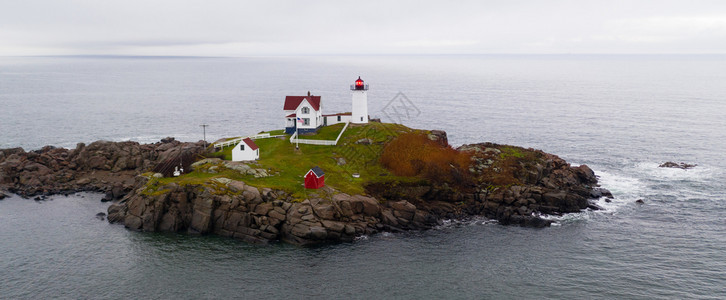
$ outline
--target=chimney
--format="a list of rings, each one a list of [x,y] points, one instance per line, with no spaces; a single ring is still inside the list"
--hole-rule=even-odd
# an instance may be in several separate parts
[[[311,96],[311,94],[309,90],[307,93],[307,96]]]

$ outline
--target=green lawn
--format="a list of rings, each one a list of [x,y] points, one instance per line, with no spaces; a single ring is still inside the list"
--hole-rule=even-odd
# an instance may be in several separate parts
[[[339,124],[333,124],[335,125],[321,127],[315,134],[311,135],[300,135],[300,139],[323,140],[335,140],[338,136],[345,124],[341,123]]]
[[[289,137],[260,139],[254,141],[260,148],[260,158],[257,162],[258,166],[252,167],[265,169],[274,176],[262,178],[255,178],[249,175],[239,176],[224,173],[224,176],[241,180],[258,187],[267,187],[286,190],[298,198],[302,199],[306,197],[308,192],[315,191],[304,189],[303,178],[309,169],[315,166],[322,168],[325,173],[325,180],[327,185],[347,193],[360,194],[364,192],[364,183],[373,181],[390,180],[400,180],[407,181],[416,179],[398,177],[393,175],[379,164],[379,157],[385,143],[392,139],[398,133],[415,131],[402,125],[381,123],[370,123],[363,125],[350,125],[336,146],[328,146],[300,144],[299,149],[295,149],[295,145],[289,142]],[[321,128],[317,136],[329,136],[321,139],[335,139],[342,128],[344,124],[335,125]],[[224,154],[226,159],[231,159],[231,147],[227,147],[220,152]],[[370,139],[372,144],[356,144],[360,139]],[[338,158],[342,158],[346,161],[344,165],[338,165]],[[359,173],[361,178],[352,178],[352,173]],[[196,175],[199,180],[207,176]],[[178,178],[182,180],[191,173]]]

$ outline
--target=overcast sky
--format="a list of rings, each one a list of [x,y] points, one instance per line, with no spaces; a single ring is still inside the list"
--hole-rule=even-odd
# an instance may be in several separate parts
[[[252,1],[114,0],[71,1],[51,0],[0,0],[0,55],[186,55],[219,56],[328,54],[428,54],[531,53],[726,53],[726,1],[568,1],[521,1],[513,0],[491,1]]]

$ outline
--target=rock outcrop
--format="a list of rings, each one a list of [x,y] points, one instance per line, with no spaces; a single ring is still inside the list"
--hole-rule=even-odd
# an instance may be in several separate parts
[[[215,180],[213,184],[181,186],[173,183],[150,192],[148,181],[153,178],[138,176],[136,185],[137,189],[118,202],[108,208],[108,220],[113,223],[118,222],[133,230],[153,232],[185,232],[199,234],[214,234],[231,237],[254,243],[266,243],[279,240],[295,244],[305,245],[329,242],[351,241],[358,236],[385,231],[399,231],[407,229],[424,229],[437,225],[437,218],[405,200],[382,203],[370,197],[340,193],[330,188],[321,189],[317,194],[301,202],[296,202],[283,191],[257,188],[236,180]]]
[[[80,142],[74,150],[47,146],[39,150],[26,152],[22,148],[0,149],[0,189],[4,188],[11,192],[26,197],[40,195],[65,194],[81,191],[94,191],[106,193],[108,200],[119,199],[132,188],[135,176],[150,170],[160,163],[185,153],[198,154],[203,152],[203,143],[184,143],[167,138],[162,142],[151,144],[140,144],[136,142],[117,142],[99,141],[86,145]]]
[[[550,225],[551,221],[541,218],[541,214],[562,214],[597,208],[589,199],[612,196],[608,191],[597,186],[597,178],[592,170],[584,165],[573,167],[557,156],[536,150],[488,143],[461,146],[457,150],[470,153],[471,164],[466,175],[457,169],[449,170],[462,182],[438,181],[430,179],[400,182],[394,180],[369,183],[365,185],[366,195],[350,195],[328,187],[309,194],[306,199],[296,199],[284,191],[258,187],[222,176],[231,172],[255,178],[275,176],[257,165],[207,158],[184,167],[205,174],[207,179],[195,183],[161,180],[162,174],[143,173],[161,168],[180,157],[199,156],[203,151],[203,143],[183,143],[169,138],[154,144],[140,144],[133,142],[95,142],[88,145],[80,144],[73,150],[50,147],[28,152],[18,148],[0,150],[0,199],[4,196],[3,189],[26,197],[83,191],[97,191],[106,193],[105,200],[115,202],[108,207],[107,220],[113,223],[120,223],[133,230],[156,232],[183,232],[228,236],[255,243],[279,241],[305,245],[327,242],[351,241],[357,237],[378,232],[428,229],[441,224],[445,219],[464,219],[480,216],[498,220],[500,224],[542,227]],[[444,146],[447,142],[446,132],[433,130],[428,137]]]
[[[596,187],[597,179],[593,171],[585,165],[573,167],[557,156],[529,149],[534,154],[533,158],[516,160],[507,176],[514,184],[494,186],[483,177],[472,189],[459,190],[446,184],[422,182],[409,183],[389,182],[368,184],[367,195],[349,195],[327,187],[300,202],[281,190],[259,189],[240,181],[219,177],[202,184],[189,184],[182,186],[175,183],[160,186],[150,177],[137,176],[136,189],[119,202],[112,205],[108,211],[108,221],[121,223],[132,230],[185,232],[203,234],[214,234],[238,238],[252,243],[266,243],[279,240],[295,244],[306,245],[327,242],[351,241],[359,236],[384,231],[392,232],[427,229],[441,224],[444,219],[464,219],[479,215],[498,220],[501,224],[540,227],[550,226],[551,221],[541,218],[540,214],[559,214],[577,212],[587,208],[599,209],[588,200],[610,194],[606,190]],[[208,159],[193,165],[200,172],[217,172],[219,167],[248,173],[251,167],[241,167],[233,163]],[[501,145],[479,144],[462,146],[464,150],[475,152],[471,159],[487,165],[487,153],[502,154]],[[492,162],[489,166],[473,164],[473,174],[484,174],[491,168],[505,168],[500,164]]]
[[[698,165],[696,164],[690,164],[682,162],[678,163],[670,161],[658,165],[660,166],[658,167],[665,168],[674,168],[683,169],[685,170],[694,168]]]
[[[475,177],[473,188],[450,187],[446,184],[422,184],[380,183],[369,186],[368,193],[381,199],[392,200],[404,199],[414,204],[417,208],[428,211],[438,218],[458,219],[473,216],[484,216],[496,220],[505,225],[510,224],[533,227],[543,227],[551,225],[551,221],[542,219],[539,215],[544,214],[557,215],[576,212],[589,208],[596,210],[600,208],[589,200],[612,196],[609,191],[597,186],[597,178],[592,170],[586,165],[573,167],[565,161],[557,156],[537,150],[486,143],[481,144],[463,145],[458,150],[471,152],[473,161],[470,171]]]

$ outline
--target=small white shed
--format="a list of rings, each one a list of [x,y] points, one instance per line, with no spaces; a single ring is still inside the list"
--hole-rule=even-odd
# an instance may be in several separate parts
[[[245,138],[232,149],[232,161],[250,161],[259,159],[259,148],[254,142],[254,141],[249,138]]]

